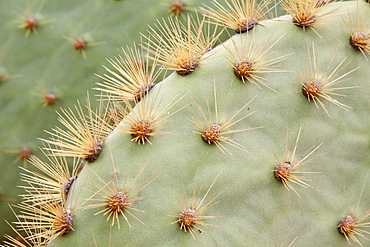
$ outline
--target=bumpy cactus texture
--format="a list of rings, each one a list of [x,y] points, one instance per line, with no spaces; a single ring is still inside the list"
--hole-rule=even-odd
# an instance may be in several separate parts
[[[290,15],[263,21],[248,32],[235,35],[213,49],[191,74],[181,76],[175,72],[159,83],[135,106],[134,111],[157,98],[156,111],[161,112],[173,99],[181,99],[165,112],[168,117],[160,130],[154,129],[154,133],[166,132],[164,136],[156,135],[150,136],[145,144],[132,141],[133,136],[122,131],[130,128],[126,117],[106,139],[103,152],[94,162],[85,165],[69,192],[66,208],[73,213],[73,231],[52,240],[47,246],[282,246],[349,246],[347,239],[337,231],[339,220],[356,210],[355,217],[369,211],[369,182],[363,187],[369,172],[370,102],[368,97],[370,72],[369,56],[353,48],[349,43],[350,31],[347,25],[359,20],[370,25],[370,5],[364,1],[328,3],[326,18],[318,19],[313,31],[309,26],[304,30],[294,24]],[[244,83],[236,77],[230,60],[244,49],[257,50],[264,45],[265,49],[272,48],[261,58],[262,62],[279,61],[260,70],[270,71],[251,75],[263,77],[263,85],[257,81]],[[313,162],[294,169],[307,179],[308,188],[292,183],[293,189],[288,190],[273,175],[279,162],[300,160]],[[221,125],[237,112],[232,121],[233,125],[220,133],[233,140],[221,141],[222,147],[205,142],[196,127],[216,123]],[[313,80],[324,81],[328,79],[327,84],[335,84],[322,88],[334,99],[334,103],[320,96],[326,110],[316,100],[317,106],[302,93],[303,84]],[[182,229],[177,221],[182,211],[191,208],[191,200],[205,204],[213,199],[207,209],[199,213],[197,225],[201,230],[193,227]],[[107,210],[107,200],[122,187],[127,189],[127,199],[133,199],[121,215],[109,217],[100,211]],[[356,244],[369,245],[369,241],[356,235],[359,240]],[[184,204],[187,200],[186,208],[178,208],[177,203]],[[296,148],[294,157],[288,157],[291,151]],[[105,63],[97,59],[91,63]],[[342,97],[331,92],[346,95]],[[112,53],[112,47],[107,56]]]
[[[24,147],[30,149],[31,153],[43,159],[39,147],[42,143],[36,138],[47,138],[48,134],[43,131],[50,130],[58,124],[56,112],[63,108],[73,107],[78,100],[84,105],[86,96],[86,91],[91,89],[99,79],[94,74],[103,74],[104,69],[102,65],[108,64],[105,58],[117,56],[122,47],[141,41],[138,32],[145,32],[149,23],[153,23],[156,18],[166,17],[170,15],[166,1],[107,1],[73,1],[18,0],[14,1],[0,0],[0,10],[2,18],[0,27],[1,31],[0,44],[0,138],[0,162],[2,170],[0,181],[0,235],[5,234],[9,229],[3,218],[10,222],[15,219],[8,205],[20,201],[19,195],[25,191],[16,187],[19,183],[19,171],[18,166],[26,165],[30,170],[34,168],[18,157],[18,152]],[[26,29],[18,27],[23,25],[28,17],[35,17],[40,23],[36,28],[37,34],[31,32],[26,36]],[[83,38],[87,41],[86,60],[79,51],[74,49],[74,44],[66,38],[78,39]],[[54,104],[43,106],[45,93],[54,93],[57,98]],[[92,107],[97,104],[92,100]],[[97,92],[90,91],[91,96]]]

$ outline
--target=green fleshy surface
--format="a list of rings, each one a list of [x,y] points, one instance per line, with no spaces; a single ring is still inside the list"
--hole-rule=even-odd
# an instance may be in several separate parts
[[[26,30],[17,28],[20,20],[14,11],[26,16],[30,13],[34,14],[42,1],[0,0],[1,23],[0,28],[0,73],[6,76],[18,75],[18,77],[9,78],[0,83],[0,162],[2,169],[2,174],[0,178],[0,236],[11,231],[3,219],[10,221],[15,220],[7,203],[15,203],[19,201],[17,195],[25,192],[15,187],[20,184],[18,166],[23,166],[22,161],[13,163],[18,154],[4,152],[8,149],[19,150],[21,144],[31,149],[33,153],[43,159],[42,155],[38,148],[42,143],[36,138],[49,138],[43,130],[50,130],[56,126],[60,126],[55,111],[66,107],[73,107],[78,99],[85,103],[86,91],[90,90],[90,96],[99,93],[91,90],[99,80],[94,74],[101,74],[105,72],[102,64],[107,65],[105,58],[117,56],[121,48],[140,41],[139,31],[145,33],[148,24],[154,23],[157,18],[169,16],[169,9],[163,4],[168,2],[163,0],[147,1],[142,0],[128,1],[85,0],[79,1],[70,0],[64,1],[46,1],[44,6],[36,17],[41,21],[53,21],[37,28],[38,34],[31,33],[28,37],[24,37]],[[86,47],[86,59],[73,48],[73,44],[61,36],[67,36],[78,39],[80,35],[84,36],[88,42],[96,42],[105,41],[105,44]],[[54,105],[42,107],[42,98],[35,95],[43,93],[41,88],[56,93],[59,98]],[[199,1],[189,1],[189,5],[200,5]]]
[[[309,29],[305,32],[291,23],[291,17],[285,16],[276,21],[267,21],[255,29],[254,42],[263,42],[269,34],[271,42],[286,34],[275,47],[273,57],[293,53],[287,59],[279,63],[277,67],[291,70],[291,72],[264,74],[269,86],[279,92],[273,92],[265,87],[261,89],[249,83],[243,84],[234,75],[225,58],[227,54],[222,45],[216,48],[217,53],[203,63],[190,75],[183,77],[174,73],[151,91],[148,97],[154,97],[158,92],[165,97],[162,107],[173,98],[188,93],[174,108],[178,109],[194,100],[204,107],[204,94],[213,108],[213,85],[215,81],[219,100],[223,97],[232,82],[230,94],[224,117],[238,110],[253,97],[257,96],[241,114],[256,112],[231,128],[236,129],[247,126],[264,128],[230,134],[248,149],[248,153],[227,145],[232,154],[224,154],[216,147],[204,143],[189,122],[192,108],[196,111],[193,104],[170,117],[166,130],[175,134],[151,139],[153,145],[139,145],[131,141],[130,135],[115,131],[108,137],[103,153],[97,160],[82,171],[75,185],[68,207],[74,209],[74,231],[51,242],[48,246],[124,246],[128,245],[145,246],[280,246],[288,234],[292,230],[284,245],[287,245],[297,236],[293,246],[348,246],[346,239],[337,232],[336,225],[356,204],[366,177],[369,172],[369,116],[370,102],[368,96],[370,66],[361,53],[354,50],[348,43],[348,31],[341,20],[346,18],[347,9],[355,10],[356,2],[331,4],[342,16],[325,19],[326,26],[316,28],[322,39]],[[337,56],[334,67],[346,56],[351,63],[343,73],[360,66],[358,70],[348,75],[353,79],[342,82],[339,86],[362,86],[358,88],[342,90],[347,97],[333,97],[354,108],[346,111],[324,100],[331,118],[322,109],[318,109],[302,95],[300,82],[296,79],[297,73],[305,67],[305,48],[313,42],[320,54],[320,64],[327,65],[333,56]],[[104,215],[92,215],[102,209],[83,209],[83,207],[97,202],[85,200],[92,197],[97,179],[94,174],[98,174],[108,182],[112,180],[112,160],[121,184],[127,176],[129,182],[147,162],[146,167],[137,184],[156,174],[161,175],[141,191],[138,196],[152,195],[133,203],[146,213],[134,212],[145,224],[141,223],[129,216],[131,229],[120,216],[121,230],[115,224],[112,228]],[[203,227],[204,233],[195,232],[196,240],[188,233],[184,233],[168,214],[179,213],[175,200],[182,197],[182,179],[189,199],[196,183],[202,196],[220,171],[222,171],[210,194],[225,190],[218,198],[220,202],[206,211],[205,216],[223,216],[205,221],[219,227]],[[322,155],[300,170],[307,172],[319,172],[315,174],[305,174],[311,185],[320,191],[293,185],[301,197],[288,190],[273,177],[275,154],[280,158],[285,149],[287,129],[292,146],[302,123],[303,129],[296,154],[296,159],[311,147],[324,143],[312,156]],[[357,211],[357,216],[369,209],[370,201],[369,193],[370,187],[368,182]],[[242,35],[245,44],[249,42],[246,34],[232,37],[238,45]],[[369,8],[364,2],[358,2],[360,8]],[[360,239],[364,246],[370,242]],[[230,39],[223,46],[231,45]],[[325,65],[318,72],[325,72]]]

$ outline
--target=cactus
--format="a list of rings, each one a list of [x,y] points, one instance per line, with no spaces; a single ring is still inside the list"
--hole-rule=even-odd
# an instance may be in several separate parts
[[[42,137],[44,154],[52,157],[44,166],[34,156],[30,161],[31,165],[39,164],[51,171],[70,163],[82,167],[77,177],[65,170],[64,180],[53,177],[54,181],[61,181],[52,192],[45,189],[48,178],[36,183],[40,176],[26,170],[23,178],[28,182],[30,194],[25,193],[23,202],[13,206],[17,216],[13,230],[27,234],[22,238],[31,245],[66,246],[123,246],[128,245],[149,246],[211,246],[215,245],[230,246],[346,246],[354,243],[365,247],[369,242],[370,215],[367,179],[369,168],[369,102],[368,98],[370,7],[366,1],[331,3],[318,1],[286,0],[282,5],[289,14],[274,19],[262,20],[259,14],[254,17],[259,23],[244,32],[237,28],[229,39],[211,49],[201,42],[212,43],[219,34],[209,31],[207,24],[234,27],[214,14],[225,1],[214,1],[202,10],[210,19],[209,23],[198,16],[188,18],[180,24],[177,19],[160,19],[149,30],[150,35],[143,34],[142,52],[147,51],[151,60],[174,72],[162,81],[140,92],[138,98],[135,90],[122,89],[115,79],[127,85],[131,74],[122,73],[130,62],[124,59],[111,60],[105,72],[97,73],[104,82],[99,82],[95,89],[112,94],[99,99],[104,102],[97,111],[88,105],[85,128],[89,133],[102,128],[100,122],[108,123],[108,110],[115,109],[112,131],[104,140],[102,151],[92,161],[80,152],[72,153],[65,144],[65,133],[57,128],[47,137]],[[140,59],[133,66],[150,71]],[[64,153],[75,158],[74,162],[64,157]],[[68,130],[73,132],[66,121],[61,121]],[[84,165],[75,160],[85,158]],[[85,114],[77,109],[77,117]],[[245,1],[229,0],[234,4]],[[130,82],[140,88],[143,84]]]
[[[19,183],[20,166],[38,172],[33,166],[28,164],[27,159],[32,154],[45,161],[47,160],[38,147],[43,145],[38,139],[50,137],[44,130],[51,131],[58,123],[56,111],[60,112],[60,108],[66,109],[73,108],[79,99],[84,109],[86,91],[92,88],[99,79],[93,74],[103,74],[104,70],[103,65],[110,65],[104,58],[116,56],[119,49],[140,41],[139,32],[145,32],[147,28],[147,23],[153,23],[156,18],[165,17],[171,15],[169,2],[157,1],[149,4],[144,1],[97,1],[92,4],[88,1],[70,1],[56,2],[44,0],[19,0],[15,1],[0,1],[0,11],[2,15],[0,45],[0,130],[0,163],[3,169],[0,178],[0,238],[10,230],[4,219],[10,222],[16,220],[8,204],[15,204],[21,201],[19,194],[24,194],[24,190],[16,187]],[[91,101],[92,107],[97,107],[95,99]],[[97,94],[92,89],[90,95]],[[187,4],[189,8],[195,4]],[[189,13],[188,7],[184,12]],[[112,30],[120,30],[118,33]]]

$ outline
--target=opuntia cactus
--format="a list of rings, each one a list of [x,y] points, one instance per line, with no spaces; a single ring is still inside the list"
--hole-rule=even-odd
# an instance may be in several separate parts
[[[143,87],[124,72],[130,63],[125,57],[107,67],[107,75],[100,74],[102,81],[95,88],[112,94],[97,98],[105,103],[95,112],[89,105],[87,111],[91,115],[74,117],[91,121],[86,127],[90,134],[102,127],[100,121],[113,123],[112,132],[103,140],[102,151],[95,159],[85,161],[77,178],[64,180],[59,185],[61,194],[55,195],[45,188],[44,182],[32,182],[32,176],[27,177],[30,188],[22,203],[13,206],[17,216],[14,230],[27,234],[22,238],[32,246],[179,246],[292,246],[347,246],[351,244],[366,246],[369,242],[370,215],[367,178],[369,171],[369,79],[370,5],[365,0],[333,3],[322,1],[285,0],[282,5],[289,15],[267,20],[258,20],[265,15],[245,16],[245,19],[255,18],[257,24],[242,32],[238,25],[231,37],[215,47],[204,48],[203,41],[212,42],[218,34],[202,29],[210,23],[229,28],[233,26],[219,18],[220,22],[212,14],[225,7],[225,14],[231,8],[257,3],[253,1],[221,0],[202,8],[206,18],[186,17],[184,22],[176,18],[159,20],[149,28],[150,35],[143,34],[142,48],[155,63],[175,72],[137,96],[134,90],[121,90],[119,82]],[[45,154],[49,155],[64,167],[71,161],[63,158],[65,153],[76,158],[86,157],[70,151],[63,143],[70,133],[74,134],[74,128],[62,121],[67,132],[57,130],[47,139],[43,137]],[[116,112],[112,121],[108,121],[109,114],[100,114],[112,109]],[[107,84],[113,85],[114,90],[107,91]],[[30,163],[34,166],[38,159],[33,158]],[[148,62],[139,59],[138,66]],[[17,241],[8,236],[9,242]]]
[[[101,65],[109,65],[104,58],[116,56],[121,47],[131,46],[135,42],[140,42],[139,32],[145,32],[149,23],[153,23],[157,18],[170,16],[170,2],[159,1],[147,3],[143,1],[97,1],[93,4],[89,1],[71,1],[57,2],[42,0],[33,1],[27,0],[0,1],[0,11],[2,15],[0,45],[0,130],[0,162],[3,169],[0,178],[0,240],[9,229],[4,219],[10,222],[16,220],[8,204],[15,204],[21,201],[19,194],[24,194],[24,190],[17,187],[19,179],[20,166],[38,172],[33,166],[27,164],[27,159],[32,154],[45,161],[44,156],[38,147],[43,145],[38,139],[50,137],[44,130],[51,131],[58,123],[56,111],[74,107],[78,99],[84,109],[86,91],[92,88],[99,79],[93,74],[104,74],[104,69]],[[201,3],[187,3],[185,13],[190,13],[189,8]],[[98,105],[94,98],[91,102],[93,109]],[[90,96],[97,94],[94,90],[90,90]],[[119,34],[113,30],[120,30]]]

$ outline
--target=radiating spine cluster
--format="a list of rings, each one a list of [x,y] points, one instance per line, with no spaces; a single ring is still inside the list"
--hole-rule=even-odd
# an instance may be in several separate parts
[[[165,69],[175,71],[180,75],[184,76],[190,74],[197,68],[201,61],[207,59],[212,54],[211,50],[221,33],[216,30],[212,32],[204,17],[200,17],[197,15],[194,17],[188,15],[185,24],[181,23],[178,19],[170,18],[156,21],[155,28],[149,27],[149,36],[142,35],[147,41],[143,47],[152,55],[151,59],[163,65]]]
[[[341,219],[338,223],[337,228],[340,233],[345,236],[349,244],[351,244],[351,240],[357,243],[361,246],[363,246],[357,237],[358,236],[367,240],[370,240],[370,231],[364,229],[370,228],[370,209],[366,211],[361,215],[357,216],[357,212],[364,190],[368,175],[367,175],[360,194],[359,198],[353,211],[351,213],[348,207],[347,212],[345,217]]]
[[[89,205],[82,207],[87,209],[102,208],[102,209],[93,215],[98,215],[102,213],[107,216],[107,221],[111,219],[111,226],[114,226],[116,221],[119,229],[120,229],[120,216],[122,216],[128,225],[131,226],[128,216],[129,215],[143,224],[145,223],[137,217],[132,211],[140,212],[144,212],[135,205],[135,202],[150,196],[147,195],[143,196],[137,196],[141,191],[158,177],[158,175],[153,175],[137,185],[137,181],[144,170],[146,166],[146,164],[131,181],[127,181],[127,176],[122,187],[119,187],[119,181],[113,160],[111,160],[114,177],[112,181],[107,181],[96,173],[94,174],[97,178],[98,182],[93,184],[96,189],[91,197],[87,199]]]
[[[334,87],[333,86],[345,81],[352,79],[347,76],[360,68],[358,67],[348,71],[344,70],[350,63],[349,62],[345,63],[348,58],[344,58],[335,68],[334,62],[338,59],[335,55],[327,65],[321,65],[319,55],[315,49],[314,43],[312,45],[312,50],[308,50],[306,64],[304,72],[298,72],[300,81],[302,85],[302,93],[307,97],[308,101],[313,101],[318,109],[320,105],[329,117],[330,116],[329,112],[321,99],[325,99],[330,102],[346,110],[350,109],[351,107],[340,102],[331,96],[338,96],[345,97],[345,95],[334,92],[339,90],[356,88],[360,86]]]
[[[216,226],[205,222],[205,220],[210,219],[221,217],[222,216],[209,216],[203,215],[205,211],[209,209],[220,201],[215,201],[221,194],[224,190],[220,192],[215,194],[210,198],[206,200],[207,196],[214,185],[219,176],[220,176],[221,171],[213,181],[206,192],[202,198],[199,197],[200,193],[197,189],[196,185],[194,185],[193,193],[191,197],[190,203],[189,204],[188,196],[185,189],[183,181],[182,183],[183,189],[183,194],[181,200],[179,198],[177,207],[181,213],[171,213],[169,216],[177,218],[172,224],[178,223],[180,225],[180,229],[185,232],[189,232],[195,240],[196,239],[194,234],[197,229],[200,234],[204,231],[202,226]]]
[[[196,109],[199,113],[193,110],[193,117],[190,121],[192,126],[197,130],[193,132],[200,135],[201,135],[202,140],[207,143],[211,145],[215,145],[224,153],[232,154],[222,143],[228,144],[239,149],[246,151],[245,147],[237,142],[236,143],[236,139],[229,136],[230,134],[255,129],[261,127],[246,127],[238,129],[232,130],[228,129],[245,119],[255,112],[248,113],[234,121],[234,118],[240,113],[251,103],[252,99],[246,103],[243,107],[236,111],[225,119],[223,115],[225,111],[225,107],[229,96],[229,91],[224,98],[218,102],[218,100],[215,83],[214,84],[213,92],[214,94],[214,109],[210,106],[206,98],[206,111],[198,102],[194,102]],[[212,114],[213,111],[215,115]]]
[[[251,33],[251,39],[248,46],[239,47],[233,39],[233,47],[225,47],[229,54],[228,59],[233,69],[235,76],[239,78],[243,83],[248,82],[252,83],[260,88],[259,84],[264,86],[275,92],[278,92],[273,89],[267,84],[266,79],[261,75],[279,72],[289,72],[288,70],[284,70],[276,68],[276,64],[286,59],[292,54],[287,54],[279,57],[271,58],[269,57],[273,55],[272,48],[284,37],[282,36],[269,46],[266,45],[269,41],[269,37],[261,45],[257,46],[254,42],[253,38],[254,30]],[[240,36],[240,43],[246,42],[245,37],[243,41],[243,36]],[[237,52],[234,55],[234,49]]]
[[[103,149],[105,140],[112,130],[112,126],[109,125],[105,119],[107,108],[102,100],[98,110],[94,112],[91,106],[89,95],[86,101],[87,115],[79,102],[78,101],[78,106],[75,106],[76,113],[70,109],[61,109],[61,113],[58,113],[60,123],[68,130],[57,127],[53,129],[54,133],[47,131],[52,137],[51,139],[40,139],[45,142],[56,147],[48,147],[44,149],[53,151],[53,155],[75,157],[80,157],[90,163],[96,160],[102,151]]]
[[[225,7],[220,3],[216,0],[213,0],[212,3],[214,5],[215,9],[206,5],[200,9],[204,12],[205,16],[209,17],[212,22],[217,25],[221,25],[233,29],[237,33],[243,33],[248,31],[254,28],[261,20],[265,19],[267,14],[270,13],[271,7],[268,6],[272,3],[272,1],[266,0],[258,2],[257,0],[231,0],[230,1],[225,0],[225,5],[228,7]]]
[[[287,190],[293,190],[299,197],[298,193],[292,185],[292,183],[297,184],[301,186],[307,188],[309,187],[314,188],[306,182],[310,180],[299,174],[316,173],[314,172],[305,172],[297,169],[308,164],[313,163],[311,162],[322,155],[311,158],[308,157],[315,152],[323,143],[322,143],[317,146],[313,146],[297,159],[295,157],[296,151],[298,146],[298,142],[302,131],[302,126],[300,126],[296,140],[293,147],[291,151],[289,151],[289,137],[287,132],[286,148],[284,152],[281,160],[276,156],[277,164],[275,164],[275,169],[273,170],[275,178],[279,181],[281,181]]]
[[[96,75],[105,81],[96,84],[101,87],[94,88],[108,94],[108,96],[116,101],[121,102],[125,100],[139,102],[155,85],[156,80],[162,70],[157,66],[157,62],[155,61],[150,65],[149,57],[143,48],[137,48],[135,43],[133,48],[127,47],[127,49],[122,49],[124,56],[119,55],[118,58],[112,59],[106,59],[115,70],[115,72],[104,66],[104,67],[109,74],[104,74],[104,76]]]

